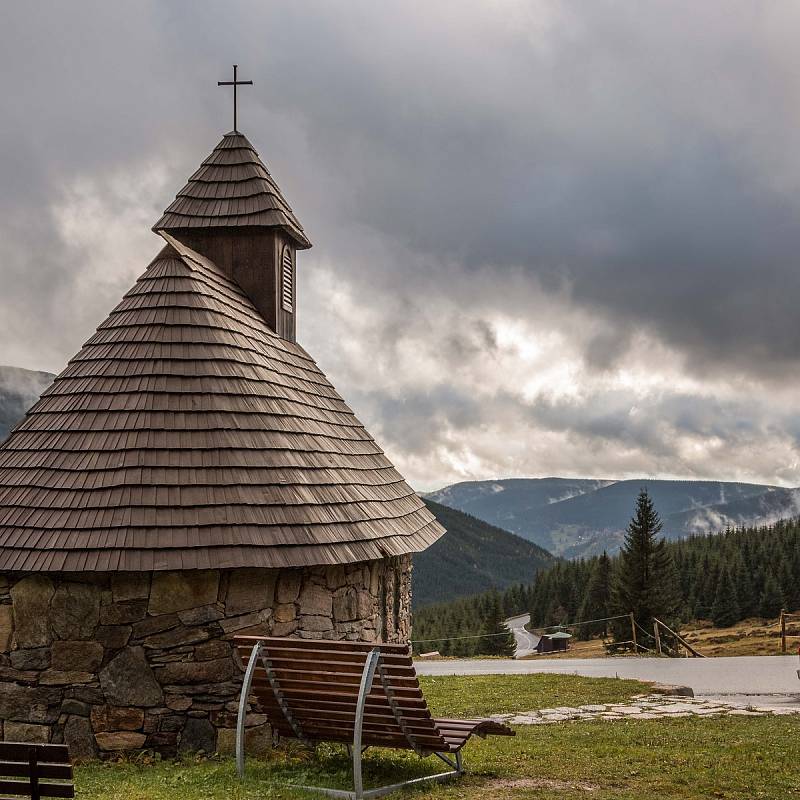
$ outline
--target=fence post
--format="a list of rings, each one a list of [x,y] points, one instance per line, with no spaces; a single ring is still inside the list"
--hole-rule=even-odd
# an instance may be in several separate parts
[[[786,655],[787,652],[786,629],[786,613],[783,608],[780,613],[781,641],[781,652]]]
[[[658,621],[654,620],[653,624],[654,636],[657,654],[662,656],[662,649],[659,628]]]
[[[632,633],[632,640],[634,648],[634,654],[638,654],[638,647],[636,631],[636,626],[635,622],[634,613],[631,611],[629,615],[630,617]]]

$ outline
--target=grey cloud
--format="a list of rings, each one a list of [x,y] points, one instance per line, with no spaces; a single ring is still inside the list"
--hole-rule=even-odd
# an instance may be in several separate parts
[[[219,3],[178,1],[168,3],[32,2],[6,9],[0,34],[0,69],[7,76],[0,141],[0,361],[58,370],[159,247],[144,230],[230,124],[230,98],[215,85],[236,60],[257,85],[242,94],[242,128],[258,147],[316,244],[300,262],[302,339],[369,422],[384,429],[400,454],[422,455],[427,445],[467,446],[475,431],[495,424],[512,440],[522,429],[572,437],[576,451],[598,438],[642,454],[647,448],[665,471],[693,469],[676,454],[675,433],[746,443],[796,437],[797,417],[751,396],[793,376],[800,352],[800,224],[800,167],[794,148],[800,77],[795,37],[800,11],[789,4],[770,6],[749,2],[530,3],[390,2]],[[570,342],[588,369],[612,380],[641,335],[677,353],[687,373],[724,384],[726,398],[717,403],[676,389],[631,417],[622,398],[602,390],[584,405],[522,397],[507,374],[504,389],[482,394],[480,372],[496,377],[509,350],[498,338],[497,318],[525,320],[543,337],[570,315]],[[59,229],[56,213],[79,182],[89,180],[107,222],[135,217],[144,234],[122,252],[102,226],[85,241]],[[400,382],[364,386],[365,370],[347,361],[345,343],[353,336],[369,337],[376,364],[392,364],[402,347],[437,338],[424,355],[441,371],[437,382],[407,369]],[[335,319],[312,285],[319,275],[333,268],[339,286],[372,314],[368,319]],[[116,196],[107,183],[116,172],[128,178],[130,196]],[[797,469],[758,462],[757,470],[789,479]],[[543,455],[522,455],[519,470],[539,470]],[[145,186],[143,173],[151,167],[161,175],[158,193]],[[108,249],[108,263],[100,269],[92,260]]]

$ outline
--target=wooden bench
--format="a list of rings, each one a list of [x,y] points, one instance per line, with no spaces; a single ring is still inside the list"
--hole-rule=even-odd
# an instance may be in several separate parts
[[[419,685],[409,647],[405,645],[244,636],[233,639],[246,670],[239,706],[236,741],[237,771],[243,777],[245,721],[250,693],[255,696],[277,735],[297,739],[311,746],[319,742],[340,742],[346,745],[353,761],[354,791],[305,786],[296,788],[320,792],[332,797],[360,799],[375,797],[425,781],[441,781],[464,774],[461,750],[472,735],[514,735],[512,728],[488,719],[433,719]],[[362,784],[361,755],[367,747],[383,747],[412,750],[422,757],[435,755],[451,767],[449,771],[365,791]]]
[[[13,798],[26,797],[36,800],[43,798],[74,798],[73,774],[67,746],[62,744],[42,744],[11,742],[0,742],[0,798]]]

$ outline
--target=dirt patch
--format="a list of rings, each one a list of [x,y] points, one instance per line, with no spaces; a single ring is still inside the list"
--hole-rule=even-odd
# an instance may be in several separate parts
[[[601,788],[599,785],[587,782],[575,781],[562,781],[554,779],[540,778],[526,778],[522,779],[498,779],[491,781],[487,788],[498,791],[518,789],[576,790],[589,793],[597,791]]]

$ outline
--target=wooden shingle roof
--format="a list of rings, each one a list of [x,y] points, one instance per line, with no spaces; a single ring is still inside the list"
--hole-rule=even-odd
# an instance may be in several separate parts
[[[297,218],[253,146],[245,136],[238,132],[229,132],[192,176],[152,229],[157,232],[204,228],[245,227],[280,227],[290,235],[300,249],[309,248],[311,244]]]
[[[242,567],[280,567],[353,562],[424,550],[444,532],[303,348],[274,334],[241,289],[209,261],[163,232],[167,245],[0,448],[0,570],[29,571],[155,570]]]

